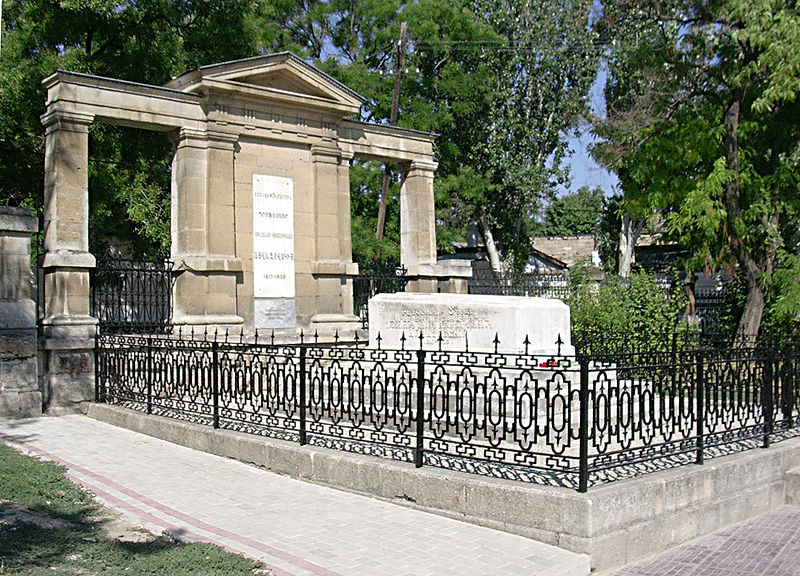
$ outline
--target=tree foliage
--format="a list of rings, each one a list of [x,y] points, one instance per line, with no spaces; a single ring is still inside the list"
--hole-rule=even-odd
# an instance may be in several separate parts
[[[259,24],[267,8],[254,0],[59,0],[13,0],[6,3],[3,13],[4,37],[0,59],[0,201],[41,209],[43,184],[44,131],[39,120],[47,97],[41,80],[59,68],[159,85],[180,73],[203,64],[250,56],[274,33]],[[169,193],[171,142],[161,134],[94,124],[91,128],[89,169],[91,249],[100,253],[113,235],[139,252],[164,252],[169,246]]]
[[[675,328],[686,305],[685,295],[680,291],[669,292],[659,285],[654,276],[641,271],[633,272],[627,282],[614,275],[599,287],[587,278],[582,268],[578,267],[570,275],[570,295],[567,301],[570,307],[570,311],[573,333],[588,332],[602,334],[629,334],[634,339],[638,333],[646,339],[651,336],[671,333]]]
[[[598,128],[607,141],[597,149],[597,156],[618,173],[624,193],[623,208],[635,216],[655,212],[665,216],[669,236],[693,251],[688,266],[695,269],[721,266],[738,270],[746,284],[746,302],[739,329],[748,335],[758,334],[767,295],[773,290],[775,265],[797,255],[798,164],[800,137],[797,94],[800,87],[800,14],[794,2],[734,0],[662,0],[655,2],[621,0],[604,3],[606,31],[611,42],[610,77],[607,89],[608,117]]]
[[[587,186],[583,186],[575,192],[566,194],[552,201],[546,208],[544,223],[544,234],[554,236],[561,236],[587,234],[595,234],[604,204],[604,197],[602,189],[598,188],[591,189]]]

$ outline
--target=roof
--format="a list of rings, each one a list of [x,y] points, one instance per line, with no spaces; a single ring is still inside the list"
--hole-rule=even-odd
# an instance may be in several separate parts
[[[357,114],[366,99],[334,78],[290,52],[272,54],[203,66],[197,69],[187,72],[167,83],[164,87],[185,92],[226,91],[244,95],[251,99],[272,99],[283,100],[290,98],[294,101],[322,107],[332,107],[345,114]]]

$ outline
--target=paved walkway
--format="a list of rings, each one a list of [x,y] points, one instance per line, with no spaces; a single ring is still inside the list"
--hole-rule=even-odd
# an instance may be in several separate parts
[[[584,576],[589,573],[589,558],[524,538],[365,497],[287,478],[235,461],[192,450],[77,415],[17,421],[0,420],[0,440],[64,465],[70,477],[94,493],[100,501],[132,517],[157,533],[167,530],[184,539],[217,543],[234,552],[262,560],[276,576],[457,576],[487,575]]]
[[[800,508],[787,506],[702,538],[662,554],[648,561],[627,567],[613,576],[800,576]]]

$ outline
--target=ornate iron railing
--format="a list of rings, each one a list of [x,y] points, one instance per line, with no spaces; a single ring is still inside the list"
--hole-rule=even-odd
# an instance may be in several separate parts
[[[91,274],[92,302],[92,315],[98,319],[100,331],[106,333],[152,334],[169,333],[172,327],[172,262],[168,260],[144,260],[104,259],[98,261]]]
[[[386,350],[357,346],[287,345],[158,337],[100,335],[97,350],[97,400],[154,414],[288,440],[486,475],[586,490],[589,486],[759,446],[794,435],[800,431],[800,357],[797,346],[778,348],[675,349],[623,350],[606,354],[544,357],[528,355],[430,349]]]
[[[353,279],[353,291],[354,313],[359,316],[364,329],[368,328],[368,300],[377,294],[403,292],[409,280],[406,275],[407,271],[405,267],[392,262],[371,262],[359,265],[360,274]]]

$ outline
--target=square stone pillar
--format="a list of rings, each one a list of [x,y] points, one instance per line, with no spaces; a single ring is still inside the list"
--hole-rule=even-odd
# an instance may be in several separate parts
[[[234,152],[237,136],[228,133],[183,129],[179,132],[173,159],[172,184],[172,257],[177,275],[175,286],[173,320],[175,325],[188,325],[200,328],[214,328],[220,325],[242,325],[243,319],[238,313],[237,288],[241,281],[242,266],[235,251]]]
[[[342,333],[356,328],[357,317],[352,313],[352,275],[357,274],[357,267],[352,261],[349,173],[349,155],[344,155],[337,145],[313,145],[311,149],[314,178],[314,201],[316,217],[315,260],[312,264],[312,272],[316,289],[316,309],[311,319],[311,327],[319,332],[332,333],[338,330]]]
[[[44,304],[42,355],[42,386],[45,408],[49,413],[68,413],[80,410],[81,404],[94,398],[94,352],[97,321],[90,314],[89,270],[95,266],[95,258],[88,251],[88,128],[93,120],[93,115],[76,113],[55,108],[41,117],[45,128],[45,179],[43,284]]]
[[[32,284],[30,243],[31,235],[39,229],[37,222],[28,209],[0,206],[0,270],[4,271],[0,277],[0,417],[22,418],[40,415],[42,411],[42,397],[39,387],[37,364],[36,318],[36,306],[32,296]]]
[[[413,161],[405,168],[400,197],[401,264],[405,266],[412,279],[405,290],[416,292],[437,292],[436,279],[432,277],[425,277],[425,269],[435,265],[437,260],[434,197],[433,181],[437,164],[432,162]]]

